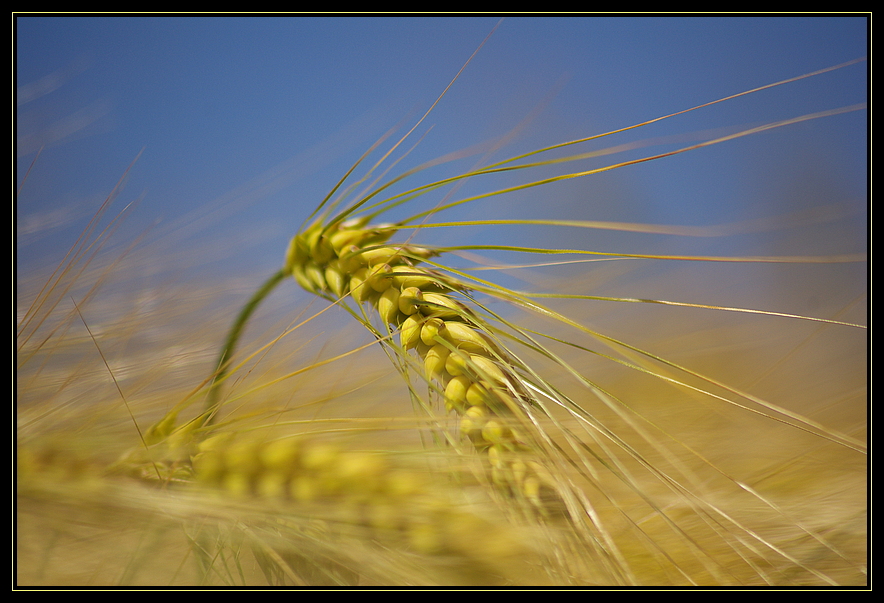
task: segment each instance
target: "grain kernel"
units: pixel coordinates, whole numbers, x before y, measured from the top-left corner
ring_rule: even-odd
[[[259,497],[274,498],[282,498],[286,496],[289,488],[288,481],[288,476],[281,472],[275,471],[265,471],[259,476],[255,487],[256,493]]]
[[[305,266],[302,264],[295,264],[290,267],[292,276],[301,287],[307,291],[313,293],[318,293],[315,285],[305,272]]]
[[[330,290],[338,297],[342,297],[347,289],[347,280],[345,275],[341,272],[338,261],[331,261],[324,271],[324,276]]]
[[[378,301],[378,313],[385,324],[397,324],[399,315],[399,304],[400,294],[399,290],[394,287],[389,287],[383,293]]]
[[[300,502],[309,502],[318,498],[321,494],[321,490],[317,481],[310,476],[306,475],[296,475],[291,481],[289,485],[289,493],[294,499]]]
[[[470,353],[487,354],[493,347],[486,337],[473,328],[461,322],[453,321],[446,322],[447,329],[445,337],[449,341],[456,347]]]
[[[465,411],[460,423],[460,427],[462,432],[467,435],[477,435],[481,433],[482,428],[486,422],[487,412],[483,406],[474,406],[469,408]]]
[[[422,328],[424,320],[423,316],[419,314],[414,314],[406,318],[402,323],[400,330],[400,345],[405,351],[414,347],[421,341]]]
[[[350,291],[352,296],[357,302],[361,303],[368,299],[372,291],[366,283],[368,273],[367,269],[363,268],[351,274],[350,283]]]
[[[445,362],[450,352],[448,348],[441,344],[432,347],[427,353],[425,357],[425,367],[426,373],[429,378],[442,380],[445,374]]]
[[[251,494],[252,488],[252,476],[238,472],[229,472],[222,477],[222,482],[224,490],[233,495],[239,497],[245,496]]]
[[[474,354],[470,356],[470,368],[474,370],[479,377],[485,380],[489,380],[492,384],[501,385],[507,382],[506,376],[498,364],[492,360],[486,357]]]
[[[457,351],[450,353],[447,360],[445,368],[447,373],[452,376],[458,376],[463,374],[466,369],[468,359],[467,355]]]
[[[472,406],[485,406],[491,398],[489,393],[486,387],[479,383],[472,383],[466,394],[466,401]]]
[[[314,285],[319,292],[328,289],[323,270],[313,263],[309,263],[304,267],[304,271],[307,277]]]
[[[460,412],[466,407],[466,393],[472,382],[465,376],[458,376],[451,379],[445,389],[445,394],[446,409]]]
[[[446,290],[442,283],[442,276],[422,268],[408,267],[397,267],[393,272],[394,285],[402,289],[413,287],[425,292],[440,292]]]
[[[484,426],[482,430],[482,436],[487,442],[498,443],[504,440],[507,434],[507,428],[498,421],[491,418]]]
[[[418,310],[418,307],[415,302],[419,302],[423,300],[423,294],[421,290],[416,287],[407,287],[402,290],[399,299],[399,310],[404,314],[408,316],[415,314]],[[394,287],[395,285],[395,278],[394,280]]]
[[[374,266],[380,264],[395,264],[403,262],[400,249],[391,247],[381,248],[366,250],[361,253],[364,262],[370,266]]]
[[[357,229],[342,229],[333,233],[329,238],[332,248],[340,255],[342,251],[350,247],[358,244],[365,235],[364,231]]]
[[[291,239],[286,252],[286,261],[285,266],[289,268],[296,264],[302,264],[309,259],[308,251],[305,246],[302,237],[296,236]]]
[[[462,304],[444,295],[436,293],[423,293],[423,300],[424,304],[421,308],[422,313],[428,316],[437,317],[445,319],[456,319],[468,314],[466,307]]]
[[[322,233],[316,241],[311,251],[311,260],[320,265],[325,263],[335,256],[335,251],[332,247],[327,236]]]
[[[339,449],[335,446],[324,444],[315,444],[304,450],[301,456],[301,464],[307,471],[320,471],[332,465],[338,457],[340,453]]]
[[[537,506],[541,505],[540,497],[539,497],[541,485],[540,481],[534,476],[525,477],[522,487],[524,493],[527,498]]]
[[[339,254],[339,263],[342,271],[347,274],[351,274],[367,266],[361,255],[359,247],[354,245],[350,245],[341,250]]]
[[[424,322],[421,329],[420,338],[422,342],[428,346],[433,346],[437,344],[436,339],[437,334],[441,336],[446,327],[446,323],[439,318],[430,318]]]
[[[392,269],[388,263],[374,265],[368,270],[367,281],[371,288],[380,293],[384,292],[392,285],[392,279],[390,275]]]
[[[489,448],[488,452],[489,462],[493,468],[499,469],[503,468],[505,464],[503,460],[503,454],[504,454],[501,450],[499,445],[496,445]]]

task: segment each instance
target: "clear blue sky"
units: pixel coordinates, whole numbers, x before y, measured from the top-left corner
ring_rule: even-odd
[[[26,17],[16,19],[17,182],[43,147],[17,204],[19,268],[61,256],[133,160],[141,153],[114,207],[139,200],[119,235],[123,241],[147,231],[145,242],[171,253],[186,241],[211,241],[209,258],[193,255],[189,268],[212,271],[222,266],[263,275],[280,263],[288,238],[349,166],[377,137],[402,122],[401,134],[427,109],[497,22],[498,18],[291,17]],[[867,54],[867,23],[863,17],[668,18],[516,17],[505,20],[413,138],[421,144],[396,170],[505,135],[540,106],[541,110],[494,160],[521,151],[623,127],[752,88],[862,57]],[[834,203],[865,209],[867,115],[859,111],[801,124],[574,183],[477,204],[451,217],[537,217],[640,221],[668,224],[719,224]],[[663,143],[575,166],[578,170],[679,147],[706,130],[733,130],[866,101],[867,63],[861,64],[709,108],[580,148],[587,151],[631,142],[663,139]],[[476,157],[415,177],[414,185],[475,165]],[[456,195],[511,181],[503,179],[464,187]],[[431,207],[441,196],[415,201],[417,209]],[[455,235],[437,230],[436,242]]]

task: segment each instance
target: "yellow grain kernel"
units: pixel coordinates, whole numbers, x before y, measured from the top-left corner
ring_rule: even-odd
[[[487,411],[484,406],[472,406],[465,411],[460,422],[460,428],[462,433],[466,435],[480,435],[485,423],[487,419]]]
[[[505,465],[503,458],[504,454],[501,449],[500,445],[495,445],[488,449],[489,464],[493,467],[499,469],[503,468]]]
[[[333,249],[339,254],[344,250],[350,246],[354,246],[360,242],[365,235],[365,232],[359,229],[341,229],[331,234],[329,238],[330,243]]]
[[[264,471],[259,475],[255,484],[255,489],[257,496],[265,498],[282,498],[286,496],[289,490],[289,476],[282,472],[278,471]]]
[[[350,283],[350,292],[352,296],[357,302],[361,303],[368,299],[373,290],[366,283],[368,272],[366,268],[362,268],[351,274]]]
[[[304,272],[306,276],[314,285],[317,291],[325,291],[328,287],[324,275],[324,271],[315,264],[309,263],[304,266]]]
[[[346,274],[351,274],[367,266],[360,252],[360,248],[354,245],[350,245],[344,247],[339,253],[339,262],[341,270]]]
[[[440,255],[439,252],[422,247],[410,245],[403,247],[403,251],[408,253],[409,259],[416,262]]]
[[[365,228],[370,220],[370,216],[359,216],[349,218],[339,223],[342,230],[359,230]]]
[[[385,472],[383,490],[390,498],[397,499],[410,499],[419,492],[423,485],[420,479],[415,473],[400,468]]]
[[[466,394],[466,401],[472,406],[485,406],[491,399],[490,393],[486,387],[480,383],[474,382],[470,386]]]
[[[428,346],[432,346],[436,345],[436,335],[442,336],[446,326],[445,322],[439,318],[429,318],[422,325],[420,336],[421,341]]]
[[[297,466],[299,453],[299,444],[297,440],[289,438],[274,441],[269,443],[261,448],[259,452],[259,460],[262,466],[268,470],[281,472],[291,474]]]
[[[368,271],[367,281],[371,288],[380,293],[385,292],[392,284],[392,279],[390,275],[392,269],[390,265],[386,263],[373,265]]]
[[[296,236],[291,239],[286,252],[286,260],[285,267],[290,268],[296,264],[303,264],[308,258],[308,252],[303,240],[300,236]]]
[[[304,449],[301,455],[301,466],[305,469],[309,471],[319,472],[332,465],[338,457],[340,453],[339,449],[335,446],[328,444],[314,444]]]
[[[418,287],[406,287],[401,290],[401,294],[399,298],[399,310],[404,314],[408,316],[415,314],[418,310],[418,307],[415,302],[421,302],[423,299],[423,293]],[[396,282],[394,278],[394,287],[396,286]]]
[[[459,351],[455,351],[450,354],[447,359],[445,368],[447,373],[452,376],[458,376],[463,374],[466,368],[469,356]]]
[[[374,266],[380,264],[396,264],[402,262],[401,252],[399,248],[389,247],[380,248],[361,251],[361,254],[365,263],[370,266]]]
[[[325,263],[335,256],[335,251],[330,243],[328,238],[325,234],[321,234],[315,243],[311,250],[311,257],[314,262],[321,265]]]
[[[402,323],[400,330],[400,345],[405,351],[414,347],[421,341],[421,336],[424,317],[419,314],[414,314],[406,318]]]
[[[233,471],[225,474],[222,479],[222,486],[225,491],[234,496],[241,497],[252,494],[252,476],[238,471]]]
[[[426,373],[429,379],[434,379],[443,380],[445,376],[445,363],[450,351],[448,348],[441,344],[432,347],[427,353],[424,360]]]
[[[462,412],[466,406],[466,394],[472,382],[467,376],[456,376],[449,381],[446,387],[444,395],[447,410],[454,410],[458,412]]]
[[[380,317],[385,324],[398,324],[399,320],[399,304],[400,294],[399,290],[391,286],[386,289],[379,298],[377,308]]]
[[[315,285],[306,273],[304,264],[295,264],[290,267],[291,274],[298,284],[305,290],[312,293],[316,293],[318,292]]]
[[[484,380],[488,380],[491,384],[501,385],[507,383],[507,378],[500,366],[495,361],[483,356],[474,354],[470,356],[470,367],[475,371],[478,376]]]
[[[534,503],[535,505],[540,506],[541,502],[539,497],[541,485],[540,481],[535,476],[530,476],[525,478],[522,484],[522,489],[527,499]]]
[[[340,455],[335,462],[334,471],[350,492],[362,498],[379,490],[381,486],[381,479],[387,469],[383,459],[375,455],[355,452],[348,452]]]
[[[153,445],[167,438],[174,430],[178,415],[178,411],[171,411],[159,421],[150,427],[144,434],[144,440],[147,445]]]
[[[303,502],[310,502],[317,499],[321,494],[321,489],[318,481],[309,475],[295,475],[289,483],[289,493],[296,501]]]
[[[324,226],[321,219],[317,219],[302,233],[303,241],[308,253],[312,258],[314,250],[318,247],[319,240],[323,233]]]
[[[196,431],[201,425],[201,421],[197,419],[187,422],[173,429],[166,440],[166,445],[169,450],[176,450],[185,451],[189,449],[194,442],[194,435]]]
[[[509,473],[505,467],[501,466],[502,467],[492,467],[491,474],[491,482],[499,486],[507,486],[511,484],[511,477]]]
[[[427,316],[437,317],[445,319],[455,319],[469,314],[466,307],[459,302],[443,294],[425,292],[423,295],[423,304],[420,311]]]
[[[446,322],[446,331],[445,338],[449,341],[456,347],[472,354],[488,354],[493,347],[489,340],[481,333],[472,327],[461,322],[453,321]]]
[[[442,275],[425,269],[408,266],[401,266],[394,269],[393,275],[394,285],[402,289],[413,287],[425,292],[440,292],[446,290],[442,283],[443,279]]]
[[[382,243],[387,240],[398,231],[398,229],[395,224],[385,223],[387,224],[378,224],[371,228],[364,231],[364,236],[360,241],[360,246],[376,245]],[[367,223],[367,221],[362,223],[363,225]]]
[[[223,451],[228,447],[234,438],[234,434],[230,432],[222,432],[209,437],[202,441],[198,446],[198,450],[203,452],[213,450]]]
[[[486,441],[494,443],[501,443],[507,436],[508,429],[497,420],[491,418],[483,427],[482,432],[482,436]]]
[[[325,280],[330,290],[338,297],[342,297],[347,289],[347,279],[340,269],[338,261],[334,260],[329,263],[324,272]]]

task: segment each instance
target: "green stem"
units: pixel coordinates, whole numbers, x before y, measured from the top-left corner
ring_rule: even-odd
[[[229,331],[216,364],[217,370],[212,382],[207,399],[206,411],[204,414],[203,425],[210,425],[213,421],[220,406],[219,392],[221,384],[226,376],[229,365],[229,360],[233,355],[236,345],[247,322],[261,301],[288,275],[286,269],[279,269],[257,290],[241,310]]]

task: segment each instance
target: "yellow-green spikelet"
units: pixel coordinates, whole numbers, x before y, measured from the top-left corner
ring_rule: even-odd
[[[533,448],[521,432],[519,424],[527,424],[523,409],[530,399],[506,356],[482,330],[468,306],[456,298],[455,291],[466,289],[459,282],[439,272],[419,266],[420,261],[436,255],[429,250],[411,245],[385,245],[396,229],[391,226],[368,227],[357,221],[327,226],[316,220],[306,231],[292,239],[287,256],[287,268],[306,290],[339,298],[349,293],[358,303],[371,303],[384,323],[398,330],[401,349],[416,351],[424,365],[426,379],[439,383],[439,391],[444,392],[446,409],[460,416],[460,430],[478,450],[493,455],[497,465],[492,467],[492,482],[536,503],[538,489],[552,486],[532,469],[537,463],[524,463],[516,453],[529,453]]]

